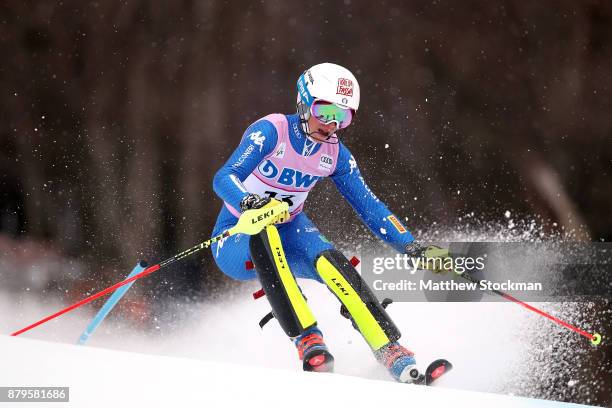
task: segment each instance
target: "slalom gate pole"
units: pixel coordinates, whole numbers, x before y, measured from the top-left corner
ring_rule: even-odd
[[[79,338],[77,342],[78,345],[84,345],[97,328],[111,311],[114,307],[121,299],[133,284],[133,282],[116,290],[106,302],[89,324]],[[147,264],[143,259],[137,263],[137,264],[126,278],[131,278],[146,268]]]
[[[283,202],[271,207],[265,206],[261,208],[248,210],[242,213],[236,225],[226,230],[220,234],[212,238],[169,258],[158,264],[151,266],[135,275],[117,283],[99,292],[69,306],[30,325],[11,334],[11,336],[17,336],[51,320],[66,313],[116,290],[121,287],[137,280],[172,264],[205,248],[207,248],[214,243],[233,235],[240,233],[251,235],[257,234],[266,226],[272,223],[283,222],[289,219],[288,203]]]
[[[112,292],[121,287],[137,280],[161,269],[202,249],[207,248],[213,243],[231,235],[237,231],[231,229],[225,231],[221,234],[199,244],[158,264],[151,266],[139,273],[131,277],[117,283],[103,290],[61,310],[38,321],[30,325],[11,334],[11,336],[17,336],[38,326],[79,307]]]
[[[494,289],[490,289],[490,291],[506,299],[522,306],[525,308],[551,320],[559,325],[571,330],[590,340],[593,345],[600,345],[602,338],[600,334],[596,333],[591,334],[562,320],[551,315],[502,291]],[[482,282],[482,281],[465,273],[460,274],[460,276],[469,281],[478,285]]]

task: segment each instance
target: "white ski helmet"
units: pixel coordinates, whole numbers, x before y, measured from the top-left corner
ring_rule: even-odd
[[[358,82],[352,73],[347,69],[339,65],[331,63],[321,63],[314,66],[304,72],[299,78],[297,82],[297,111],[300,117],[301,124],[305,133],[309,133],[307,122],[311,114],[311,106],[315,101],[320,100],[335,104],[342,108],[349,108],[354,112],[358,110],[360,99],[360,90]]]

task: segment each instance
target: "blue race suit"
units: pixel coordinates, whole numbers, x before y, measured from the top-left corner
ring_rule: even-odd
[[[279,125],[270,121],[266,117],[255,122],[247,128],[238,147],[214,177],[213,186],[215,193],[225,202],[218,216],[213,232],[213,236],[234,225],[237,221],[236,213],[241,200],[250,193],[243,183],[258,169],[264,171],[269,163],[265,161],[276,153],[279,141]],[[351,205],[366,225],[381,239],[402,253],[407,244],[413,241],[412,235],[370,189],[361,175],[355,159],[343,143],[339,143],[337,151],[336,164],[330,177],[342,195]],[[334,248],[313,223],[301,210],[301,205],[292,216],[291,221],[277,226],[290,268],[296,277],[322,281],[315,268],[314,263],[317,257],[322,251]],[[241,280],[255,279],[257,276],[255,270],[247,270],[245,266],[250,257],[249,252],[249,236],[237,234],[212,245],[211,249],[216,263],[224,273],[234,279]],[[288,149],[304,158],[314,155],[322,148],[322,144],[313,142],[306,137],[301,128],[298,114],[283,116],[285,122],[282,137],[288,137],[289,141],[288,145],[282,144],[282,154]],[[285,168],[286,174],[295,174],[300,172]],[[321,177],[311,177],[308,181],[315,180]]]

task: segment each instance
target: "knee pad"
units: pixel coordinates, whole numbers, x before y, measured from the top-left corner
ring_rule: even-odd
[[[268,226],[259,234],[251,236],[249,243],[251,258],[254,265],[260,282],[272,309],[272,312],[285,332],[290,337],[296,337],[312,326],[316,325],[316,320],[299,288],[286,259],[278,231],[275,226]]]
[[[346,308],[354,324],[374,351],[391,342],[397,341],[402,336],[400,332],[365,282],[343,254],[333,248],[322,252],[315,261],[315,266],[317,271],[329,288]]]

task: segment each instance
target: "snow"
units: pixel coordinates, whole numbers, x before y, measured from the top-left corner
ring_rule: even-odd
[[[231,405],[258,404],[272,399],[280,404],[281,397],[268,397],[274,393],[296,396],[316,386],[317,394],[336,401],[357,401],[359,406],[368,406],[367,401],[414,399],[438,406],[447,399],[477,406],[555,406],[524,400],[509,400],[505,397],[456,390],[505,393],[513,381],[522,381],[516,372],[537,370],[527,354],[528,348],[541,347],[531,343],[531,332],[548,324],[511,303],[434,303],[396,302],[389,306],[388,311],[402,332],[402,343],[414,352],[421,367],[437,358],[446,358],[453,362],[455,369],[440,380],[436,391],[427,392],[393,382],[384,368],[377,363],[362,338],[339,313],[339,304],[324,286],[315,282],[299,280],[336,361],[336,375],[314,375],[301,372],[295,349],[274,319],[262,331],[256,323],[270,310],[265,298],[254,301],[250,294],[260,288],[253,282],[241,284],[221,302],[181,304],[176,311],[178,317],[172,329],[153,330],[131,327],[111,314],[90,340],[87,347],[72,346],[97,309],[78,309],[16,338],[0,337],[0,385],[72,386],[71,406],[104,406],[121,401],[138,402],[138,406],[168,406],[170,398],[179,398],[182,406],[195,406],[206,400],[206,406],[214,406],[229,394],[237,400]],[[52,298],[42,304],[36,296],[17,299],[0,290],[0,333],[10,333],[65,306]]]
[[[354,400],[358,406],[376,407],[387,401],[396,406],[398,400],[425,402],[430,406],[441,406],[445,398],[452,399],[453,406],[560,406],[568,405],[503,396],[509,394],[566,399],[566,388],[585,395],[584,389],[596,391],[600,382],[578,379],[573,357],[584,351],[584,339],[512,303],[483,301],[474,303],[440,303],[394,302],[387,310],[402,332],[401,343],[414,352],[420,367],[437,358],[448,358],[456,367],[433,388],[423,389],[394,383],[386,371],[375,360],[363,339],[339,313],[339,304],[325,286],[312,281],[299,280],[300,284],[317,319],[336,362],[334,375],[301,373],[296,351],[274,319],[261,330],[257,323],[271,309],[265,298],[254,301],[251,294],[261,287],[255,282],[234,282],[221,301],[194,302],[163,306],[163,310],[151,310],[160,320],[152,327],[138,327],[119,317],[120,308],[114,311],[91,338],[87,347],[73,347],[79,336],[102,303],[77,309],[16,338],[0,337],[0,385],[71,385],[71,406],[189,406],[276,406],[287,394],[291,405],[307,389],[315,389],[315,395],[347,405]],[[65,301],[50,293],[44,299],[34,293],[0,288],[0,334],[11,333],[86,296],[71,292]],[[518,219],[512,231],[497,226],[475,237],[472,231],[466,239],[465,231],[441,234],[457,241],[485,240],[492,241],[537,241],[542,228],[527,228]],[[536,307],[579,325],[602,327],[602,322],[592,321],[592,307],[586,304],[534,303]],[[542,391],[540,385],[554,383],[555,387]],[[105,396],[98,398],[99,388],[104,390]],[[229,395],[235,399],[230,402],[222,399]],[[170,403],[170,398],[177,398],[178,403]]]
[[[17,337],[0,336],[0,358],[3,368],[0,372],[0,384],[14,386],[70,386],[70,403],[54,403],[53,406],[80,407],[138,406],[147,407],[206,407],[227,406],[274,407],[310,404],[317,400],[324,406],[390,407],[411,405],[426,406],[472,407],[476,406],[515,407],[560,407],[577,405],[475,392],[400,384],[345,375],[312,373],[192,359],[152,355],[56,343]],[[20,403],[19,407],[38,406],[34,403]]]

